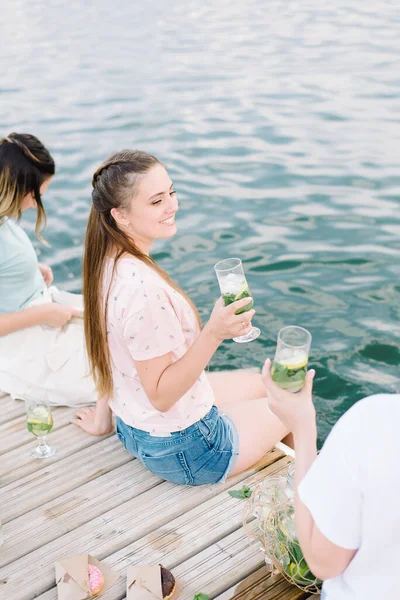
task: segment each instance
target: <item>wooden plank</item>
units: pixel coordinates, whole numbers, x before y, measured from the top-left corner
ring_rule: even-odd
[[[227,496],[227,489],[212,497],[206,502],[200,503],[190,511],[188,506],[180,505],[184,514],[173,520],[167,519],[166,524],[142,538],[125,547],[105,561],[112,566],[125,574],[127,565],[139,563],[150,564],[169,561],[170,567],[180,562],[189,556],[225,534],[241,526],[243,506],[240,501],[234,500]],[[124,596],[125,582],[123,577],[111,593],[103,598],[120,598]],[[255,474],[257,475],[245,481],[253,484],[265,477],[266,472]],[[269,473],[274,474],[283,467],[275,462]],[[163,511],[168,509],[162,500]],[[216,490],[216,486],[211,486],[209,491]],[[150,516],[154,511],[154,507],[150,507]],[[219,491],[221,486],[217,486]],[[237,487],[237,483],[233,487]]]
[[[48,437],[49,444],[53,445],[57,451],[56,455],[47,459],[37,459],[30,456],[31,450],[35,448],[38,440],[34,440],[24,445],[22,449],[18,448],[12,450],[3,456],[0,462],[0,487],[22,478],[28,474],[36,472],[37,476],[40,477],[40,472],[44,469],[48,470],[50,466],[55,464],[64,458],[80,450],[91,446],[95,447],[99,442],[107,436],[99,437],[91,436],[76,426],[71,424],[64,427],[57,431],[50,433]]]
[[[240,528],[224,538],[210,545],[202,551],[174,568],[174,575],[180,580],[183,589],[179,600],[192,600],[195,594],[201,592],[206,593],[212,598],[232,586],[232,582],[238,582],[263,564],[262,554],[254,551],[249,545],[246,533]]]
[[[215,600],[305,600],[310,598],[309,594],[290,584],[282,575],[278,574],[272,575],[270,569],[265,565],[245,579],[222,594],[218,596]]]
[[[26,424],[26,416],[24,411],[24,414],[0,426],[0,440],[1,438],[0,454],[4,454],[9,451],[15,448],[19,448],[35,439],[27,429]],[[52,432],[56,431],[68,424],[69,424],[75,413],[75,410],[67,407],[57,407],[52,409],[54,424],[52,430]]]
[[[75,530],[60,537],[17,560],[0,571],[0,579],[7,580],[3,587],[8,599],[28,600],[52,587],[54,583],[53,562],[59,558],[76,553],[89,552],[101,559],[123,549],[128,552],[127,546],[158,528],[168,525],[172,521],[200,504],[235,485],[257,470],[253,469],[245,474],[241,474],[218,486],[184,487],[165,482],[127,502],[96,518]],[[264,457],[264,466],[271,464],[283,456],[281,452],[275,450]],[[185,545],[185,550],[191,554],[191,548]],[[25,584],[29,579],[29,590]],[[207,543],[207,539],[203,539],[203,545]]]
[[[252,599],[253,596],[255,600],[261,600],[258,587],[263,581],[271,576],[271,569],[265,565],[263,566],[247,577],[241,582],[224,591],[223,593],[217,596],[214,600],[232,600],[237,593],[243,593],[246,600]]]
[[[126,573],[127,567],[132,564],[155,564],[168,562],[170,568],[181,563],[190,557],[202,551],[211,544],[218,541],[234,531],[242,528],[243,514],[243,501],[229,498],[228,490],[237,488],[237,483],[230,488],[221,492],[170,522],[121,550],[108,558],[108,563],[122,574]],[[288,459],[283,458],[263,470],[248,477],[244,480],[248,486],[252,487],[258,484],[267,477],[276,476],[285,473],[287,469]],[[112,592],[104,595],[104,600],[112,600],[123,597],[125,583],[121,580]],[[257,563],[264,558],[261,554],[253,550]]]
[[[0,414],[0,424],[6,423],[15,419],[25,414],[25,403],[21,400],[13,400],[10,395],[5,395],[7,396],[0,397],[0,405],[1,409]]]
[[[55,467],[50,465],[32,473],[5,486],[0,489],[1,522],[6,523],[12,519],[15,519],[44,504],[122,465],[134,460],[123,447],[116,435],[104,439],[95,445],[95,453],[91,446],[66,457],[58,462]],[[15,502],[16,495],[23,495],[23,502]]]
[[[43,505],[4,525],[3,529],[5,542],[0,555],[0,567],[7,565],[60,536],[75,529],[108,511],[115,507],[117,497],[119,505],[150,489],[159,484],[161,480],[143,467],[139,461],[131,460],[130,462],[86,484]]]
[[[206,537],[199,535],[197,528],[199,521],[197,512],[204,507],[203,513],[204,521],[203,527],[207,528],[207,523],[213,525],[216,513],[220,517],[214,522],[221,521],[221,510],[216,510],[214,516],[210,512],[210,506],[215,502],[214,498],[168,524],[168,528],[162,528],[158,530],[112,556],[107,558],[103,561],[121,572],[121,576],[116,585],[102,596],[102,600],[120,600],[125,597],[126,577],[126,567],[130,564],[153,564],[161,562],[182,580],[177,573],[178,569],[177,565],[190,555],[195,553],[200,544],[204,548],[213,543],[214,539],[213,533],[215,529],[211,527],[206,532]],[[261,553],[256,553],[251,549],[252,557],[250,563],[247,567],[246,574],[260,566],[260,559]],[[187,526],[191,524],[192,539],[182,537],[182,533],[177,524],[185,519]],[[55,587],[38,596],[38,600],[56,600],[57,596]],[[283,468],[276,462],[272,469],[265,472],[265,474],[274,475]],[[263,478],[261,473],[246,480],[249,484],[254,485]],[[240,501],[229,500],[240,507],[239,514],[239,520],[235,525],[240,527],[242,522],[241,515],[243,508]],[[187,597],[192,600],[193,595],[191,590],[187,596],[185,587],[179,595],[179,600]],[[224,497],[226,502],[226,491],[220,495]],[[216,542],[217,554],[221,552]],[[246,535],[245,544],[248,549],[248,543]],[[230,522],[225,518],[225,526]],[[214,567],[210,566],[210,575]],[[287,465],[282,465],[285,472]],[[147,554],[144,548],[148,545]],[[236,533],[244,531],[240,528]],[[237,482],[232,488],[237,487]],[[143,546],[141,551],[139,545]]]

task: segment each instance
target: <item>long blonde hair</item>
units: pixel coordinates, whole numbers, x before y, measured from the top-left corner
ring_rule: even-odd
[[[28,134],[11,133],[6,137],[0,140],[0,222],[6,217],[15,218],[19,220],[22,214],[22,207],[25,196],[32,192],[37,206],[37,215],[35,229],[36,236],[43,241],[40,232],[46,225],[46,213],[41,200],[40,188],[44,181],[55,174],[55,164],[53,158],[45,147],[35,136]]]
[[[110,355],[106,331],[108,297],[110,290],[110,285],[105,299],[103,295],[103,278],[106,259],[116,249],[113,271],[114,272],[121,257],[127,254],[135,257],[156,271],[172,287],[186,298],[200,321],[197,310],[193,303],[179,287],[152,258],[141,252],[131,237],[119,229],[111,213],[111,209],[121,207],[128,208],[136,190],[138,176],[145,174],[152,168],[161,163],[157,158],[144,152],[129,150],[123,150],[112,155],[98,168],[93,177],[92,204],[86,232],[83,266],[84,326],[91,373],[100,396],[110,397],[113,392],[113,386]]]

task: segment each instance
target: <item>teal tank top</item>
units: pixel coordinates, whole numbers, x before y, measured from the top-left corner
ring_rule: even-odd
[[[21,226],[11,219],[7,219],[0,223],[0,313],[9,313],[21,310],[42,294],[46,288],[43,278],[39,269],[37,255],[29,238]]]

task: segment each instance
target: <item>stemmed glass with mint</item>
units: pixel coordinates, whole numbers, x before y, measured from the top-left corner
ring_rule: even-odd
[[[242,262],[239,258],[229,258],[224,260],[219,261],[214,267],[219,284],[224,305],[227,306],[237,301],[247,297],[251,297],[251,293],[244,273]],[[252,330],[247,334],[233,338],[236,343],[244,343],[252,341],[258,338],[260,334],[260,329],[252,326]],[[253,300],[245,306],[235,312],[237,316],[252,309],[254,305]]]
[[[31,456],[38,458],[48,458],[54,455],[56,451],[53,447],[48,445],[46,441],[46,437],[52,429],[53,425],[53,419],[51,409],[43,391],[31,396],[31,392],[25,396],[26,416],[26,424],[29,432],[38,438],[38,446],[31,452]]]

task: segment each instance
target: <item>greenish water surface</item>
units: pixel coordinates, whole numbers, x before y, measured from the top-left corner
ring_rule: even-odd
[[[298,324],[313,332],[310,365],[317,370],[315,387],[320,443],[341,414],[365,394],[399,391],[400,236],[399,103],[400,14],[395,3],[382,2],[374,8],[364,2],[336,2],[327,7],[316,3],[250,0],[244,4],[220,0],[109,4],[104,2],[16,0],[3,6],[0,31],[2,43],[0,98],[0,135],[14,131],[35,133],[49,146],[57,161],[58,173],[45,199],[49,215],[47,233],[50,250],[36,243],[41,259],[53,267],[59,287],[80,292],[82,244],[90,202],[91,174],[108,153],[129,146],[153,152],[167,164],[175,184],[180,202],[177,236],[154,247],[160,264],[191,294],[205,320],[219,292],[212,265],[224,257],[242,257],[257,311],[254,323],[262,329],[262,337],[247,345],[224,342],[211,363],[213,369],[260,366],[267,356],[273,357],[277,332],[283,325]],[[32,215],[23,221],[31,229]]]

